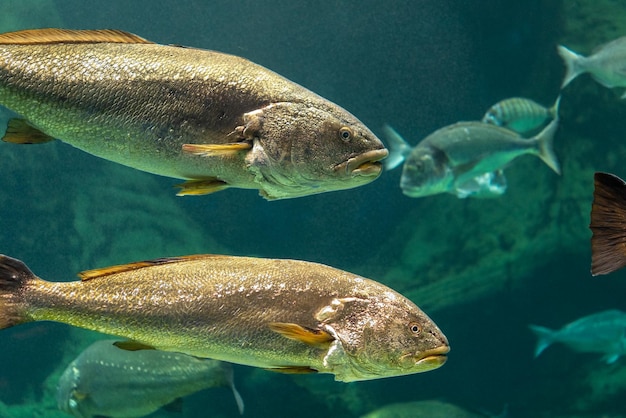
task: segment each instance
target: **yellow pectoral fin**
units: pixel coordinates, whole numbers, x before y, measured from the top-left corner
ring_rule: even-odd
[[[27,121],[23,119],[14,118],[9,120],[5,134],[2,138],[3,141],[18,144],[38,144],[53,141],[54,138],[29,125]]]
[[[226,183],[217,179],[206,179],[202,180],[190,180],[175,186],[181,189],[176,195],[178,196],[195,195],[204,195],[214,193],[225,189],[230,186]]]
[[[0,34],[0,44],[20,44],[24,45],[45,44],[68,43],[153,43],[152,42],[133,34],[119,30],[112,30],[108,29],[100,30],[76,30],[48,28],[44,29],[30,29]]]
[[[238,143],[222,144],[183,144],[182,147],[183,152],[204,157],[225,156],[231,156],[242,151],[246,151],[252,148],[252,144],[247,142],[236,142]]]
[[[265,370],[282,373],[289,374],[305,374],[318,373],[318,371],[307,366],[284,366],[286,367],[265,368]]]
[[[289,339],[295,340],[309,345],[318,346],[328,346],[335,339],[327,332],[322,330],[305,327],[292,323],[284,323],[275,322],[267,324],[272,331],[276,332]]]
[[[112,344],[121,349],[128,351],[150,350],[154,350],[156,349],[152,346],[148,345],[138,342],[130,340],[126,340],[128,341],[119,341]]]

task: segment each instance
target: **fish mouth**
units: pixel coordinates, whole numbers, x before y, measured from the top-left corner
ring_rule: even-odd
[[[379,149],[377,150],[372,150],[351,158],[345,163],[345,167],[346,173],[351,175],[352,177],[357,176],[378,176],[382,170],[382,165],[380,161],[389,155],[387,149]]]
[[[443,365],[447,360],[447,354],[450,350],[449,346],[443,346],[430,350],[428,350],[415,357],[415,365],[425,369],[432,369],[437,368]]]

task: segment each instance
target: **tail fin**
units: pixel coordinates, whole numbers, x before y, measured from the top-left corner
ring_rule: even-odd
[[[626,229],[623,224],[626,217],[626,183],[618,177],[609,173],[596,172],[594,178],[595,182],[594,199],[592,204],[590,228],[592,232],[591,245],[592,259],[591,274],[596,275],[607,274],[626,266]]]
[[[572,80],[585,71],[585,69],[580,63],[586,58],[578,54],[561,45],[556,48],[558,53],[562,58],[566,67],[566,73],[562,82],[561,89],[568,85]]]
[[[549,113],[552,119],[557,119],[559,116],[559,110],[561,98],[561,97],[560,93],[553,105],[549,108]]]
[[[23,262],[4,255],[0,255],[0,329],[8,328],[28,321],[24,311],[24,304],[21,291],[26,283],[36,277]]]
[[[558,160],[553,150],[553,139],[558,127],[559,120],[557,116],[552,122],[543,129],[537,136],[533,138],[537,142],[538,148],[538,156],[554,171],[558,174],[560,174],[560,168]]]
[[[384,166],[386,170],[391,170],[402,164],[408,154],[412,151],[410,146],[395,129],[386,124],[383,127],[384,134],[389,144],[389,149],[390,151],[388,157],[383,162]]]
[[[544,327],[533,325],[529,325],[530,330],[535,334],[538,339],[535,349],[534,356],[535,358],[539,356],[546,348],[554,342],[554,335],[555,331],[549,329]]]

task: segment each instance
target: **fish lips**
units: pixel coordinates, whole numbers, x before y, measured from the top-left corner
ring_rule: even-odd
[[[424,371],[431,370],[442,366],[447,360],[447,354],[450,350],[449,346],[443,346],[422,352],[412,357],[414,362],[414,366]]]
[[[336,166],[334,170],[338,171],[345,167],[345,173],[353,177],[359,176],[370,177],[375,177],[381,174],[382,168],[380,161],[388,156],[388,151],[384,147],[383,149],[371,150],[350,158],[345,162]]]

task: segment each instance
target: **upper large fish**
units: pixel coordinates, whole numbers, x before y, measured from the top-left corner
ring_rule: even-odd
[[[119,348],[115,344],[117,340],[100,340],[90,345],[69,364],[61,376],[57,388],[57,404],[60,409],[78,418],[107,417],[143,417],[178,399],[203,389],[228,385],[233,391],[240,413],[243,413],[244,405],[241,397],[234,385],[232,366],[228,363],[207,359],[202,359],[183,354],[154,350],[139,350],[131,351]]]
[[[594,188],[590,227],[592,232],[591,245],[592,260],[591,269],[592,275],[598,275],[607,274],[626,266],[626,225],[624,221],[626,217],[626,183],[621,178],[609,173],[596,172],[594,176]]]
[[[445,362],[449,346],[446,338],[435,324],[411,301],[382,284],[324,265],[302,261],[204,255],[156,260],[84,272],[80,282],[48,282],[36,277],[22,261],[0,256],[0,329],[30,321],[51,320],[125,337],[153,348],[282,371],[332,373],[339,381],[356,381],[417,373],[437,368]]]
[[[373,181],[381,172],[380,160],[388,153],[379,139],[353,115],[335,104],[261,66],[239,57],[201,49],[155,44],[135,35],[112,30],[88,31],[44,29],[0,34],[0,104],[19,114],[21,118],[10,120],[4,140],[17,143],[35,143],[57,138],[91,154],[147,172],[186,180],[179,194],[205,194],[231,187],[257,189],[267,199],[290,198],[359,186]]]
[[[626,354],[626,313],[618,310],[609,310],[586,316],[564,326],[558,331],[535,325],[528,326],[538,339],[535,351],[535,357],[539,355],[550,345],[554,343],[561,343],[578,352],[589,352],[605,354],[606,363],[613,363],[622,355]]]
[[[567,86],[574,78],[583,73],[588,73],[599,83],[609,88],[616,87],[626,87],[626,36],[614,40],[598,47],[593,51],[593,55],[586,57],[572,51],[564,46],[560,45],[557,47],[557,51],[564,61],[566,68],[566,72],[561,88]],[[620,98],[626,98],[625,92]]]
[[[490,187],[495,179],[494,186],[503,185],[494,189],[505,191],[507,182],[500,181],[504,177],[499,172],[514,159],[525,154],[538,155],[555,173],[560,173],[560,168],[552,147],[553,138],[558,126],[558,118],[556,118],[535,137],[527,139],[508,129],[480,122],[459,122],[439,129],[428,136],[412,149],[404,162],[400,185],[405,195],[412,197],[419,197],[443,193],[455,193],[459,190],[467,189],[467,185],[477,181],[485,173],[494,173],[486,184]]]

